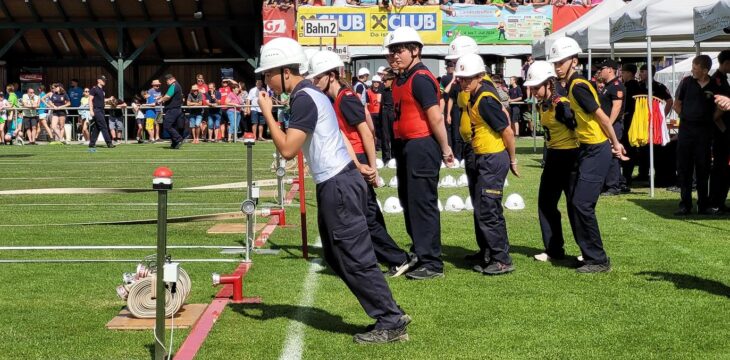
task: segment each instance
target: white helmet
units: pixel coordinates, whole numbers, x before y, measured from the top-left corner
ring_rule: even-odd
[[[455,180],[453,176],[449,175],[448,175],[441,179],[439,183],[439,187],[446,188],[452,188],[457,186],[456,180]]]
[[[407,26],[404,26],[397,28],[386,36],[388,44],[387,46],[406,43],[416,43],[422,46],[423,43],[418,33],[414,28]]]
[[[440,167],[440,168],[444,169],[442,168],[446,168],[446,166],[445,162],[442,161]]]
[[[460,162],[459,166],[462,168],[465,168],[465,159],[462,159]]]
[[[393,176],[389,182],[388,186],[393,188],[397,188],[398,186],[398,180],[397,176]]]
[[[289,65],[298,65],[300,72],[307,71],[307,58],[300,44],[291,38],[281,37],[273,39],[266,44],[262,46],[260,53],[259,67],[255,69],[255,73],[261,73],[265,71],[282,67]]]
[[[475,40],[468,36],[457,36],[449,45],[447,54],[445,57],[446,60],[451,60],[458,59],[464,55],[469,54],[478,54],[478,46]]]
[[[466,54],[460,58],[457,62],[455,71],[453,76],[462,77],[472,77],[478,74],[486,72],[486,68],[483,60],[480,55],[476,54]]]
[[[385,182],[383,178],[379,176],[378,177],[376,183],[378,188],[385,186]]]
[[[438,199],[437,204],[437,205],[439,212],[443,212],[444,210],[444,208],[440,199]]]
[[[383,212],[393,214],[397,213],[402,213],[403,209],[398,198],[396,197],[391,197],[387,198],[383,206]]]
[[[300,69],[301,74],[303,75],[307,75],[309,71],[309,66],[310,66],[309,62],[314,54],[320,51],[314,48],[305,48],[304,51],[305,55],[308,60],[306,64],[307,69]]]
[[[548,54],[547,55],[547,62],[554,63],[575,55],[580,54],[582,50],[577,41],[571,38],[567,37],[563,37],[556,40],[551,46]]]
[[[472,197],[468,196],[467,197],[464,202],[465,203],[465,207],[463,207],[467,210],[474,210],[471,198]]]
[[[382,82],[382,79],[380,75],[374,75],[371,80],[373,83],[376,82]]]
[[[376,168],[378,169],[382,169],[384,166],[384,162],[379,158],[377,158],[376,161]]]
[[[386,68],[385,66],[381,66],[377,69],[377,73],[380,74],[386,74]]]
[[[457,186],[460,187],[467,187],[468,185],[468,179],[466,174],[461,174],[457,181]]]
[[[515,193],[513,193],[508,196],[504,204],[504,205],[507,209],[514,210],[521,210],[525,208],[525,204],[523,199],[519,194]]]
[[[456,195],[452,195],[447,199],[445,207],[445,211],[456,212],[463,210],[464,210],[465,205],[463,201],[460,197]]]
[[[364,67],[363,67],[359,69],[357,75],[358,77],[366,75],[370,76],[370,73],[368,69]]]
[[[539,85],[543,83],[552,77],[557,77],[554,69],[554,65],[545,61],[535,61],[529,68],[527,74],[527,78],[524,85],[530,87]]]
[[[390,159],[387,164],[387,168],[392,169],[396,169],[397,165],[396,160],[394,159]]]
[[[327,50],[323,50],[317,52],[313,54],[309,61],[308,74],[307,79],[312,79],[316,76],[325,73],[330,70],[337,69],[345,65],[337,54],[331,51]]]

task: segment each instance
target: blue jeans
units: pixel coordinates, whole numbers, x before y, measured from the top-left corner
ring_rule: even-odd
[[[221,114],[219,113],[209,113],[208,118],[208,125],[209,129],[215,130],[220,128],[221,120]]]
[[[229,134],[234,135],[234,137],[237,133],[240,125],[240,121],[241,115],[239,111],[234,109],[230,109],[226,111],[228,116],[230,126],[229,127]]]
[[[190,124],[190,128],[195,128],[200,127],[200,126],[202,122],[202,115],[200,114],[194,115],[190,114],[188,119]]]

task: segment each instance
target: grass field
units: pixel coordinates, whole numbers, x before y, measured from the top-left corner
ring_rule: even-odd
[[[526,199],[526,210],[505,212],[516,272],[502,277],[487,277],[472,272],[462,257],[476,249],[470,213],[442,213],[442,239],[446,278],[418,283],[401,278],[388,280],[398,302],[414,319],[409,329],[411,342],[380,346],[357,346],[350,337],[371,322],[344,284],[326,268],[314,276],[311,305],[300,305],[310,264],[301,258],[299,227],[277,228],[268,244],[283,249],[278,255],[254,255],[254,265],[246,280],[245,293],[263,297],[263,305],[230,305],[217,322],[198,355],[199,359],[275,359],[281,357],[288,331],[303,325],[303,359],[483,359],[487,358],[582,359],[630,358],[635,359],[730,359],[730,223],[728,217],[673,217],[678,195],[659,189],[652,200],[641,187],[631,195],[600,199],[597,211],[605,246],[613,264],[613,273],[579,276],[571,267],[534,262],[531,257],[542,249],[536,207],[540,155],[533,153],[531,138],[517,141],[522,178],[510,176],[506,193],[518,192]],[[109,331],[104,326],[124,306],[113,290],[121,281],[121,272],[132,271],[135,264],[0,264],[0,359],[147,359],[153,348],[152,331]],[[203,144],[172,151],[161,145],[128,145],[89,154],[83,146],[0,147],[1,190],[55,187],[151,187],[151,172],[159,165],[169,166],[174,172],[175,188],[244,181],[244,147],[239,144]],[[42,226],[100,220],[155,218],[155,194],[122,195],[36,195],[0,197],[0,236],[2,245],[155,245],[156,226]],[[170,216],[236,211],[244,197],[240,190],[196,193],[173,190],[170,194]],[[205,234],[213,222],[170,224],[168,244],[239,245],[243,236]],[[210,272],[228,273],[235,264],[183,264],[193,281],[190,303],[208,303],[218,289],[210,286]],[[21,252],[0,251],[0,258],[141,258],[149,251]],[[257,179],[271,179],[272,143],[255,145],[255,167]],[[409,246],[401,215],[385,215],[391,234],[404,247]],[[210,250],[170,250],[174,258],[206,257],[233,257]],[[313,186],[308,180],[309,237],[313,242],[317,235]],[[450,194],[466,195],[466,188],[440,190],[442,203]],[[298,206],[287,207],[289,222],[299,224]],[[379,189],[381,201],[395,194],[395,188]],[[178,348],[188,331],[174,333],[174,348]],[[579,250],[568,235],[568,254],[577,255]],[[382,170],[386,183],[394,174],[394,170]],[[444,169],[440,174],[460,175],[460,170]]]

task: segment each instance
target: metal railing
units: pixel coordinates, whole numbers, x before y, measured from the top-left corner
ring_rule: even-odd
[[[46,117],[46,121],[52,116],[52,112],[73,110],[78,113],[72,114],[68,113],[64,116],[67,120],[64,125],[71,123],[71,139],[77,139],[78,132],[76,127],[84,124],[79,119],[82,115],[78,112],[87,111],[91,111],[90,107],[35,108],[23,107],[7,107],[2,109],[8,113],[16,112],[15,119],[24,117],[22,111],[34,110],[37,113],[33,116],[39,116],[38,112],[45,112]],[[104,106],[106,120],[111,116],[106,112],[109,110],[121,110],[123,121],[123,140],[125,144],[129,143],[128,116],[136,117],[133,107],[128,105],[123,107],[118,107]],[[231,109],[240,109],[241,110],[259,106],[247,105],[220,105],[216,106],[182,106],[182,110],[200,109],[204,110],[216,109],[224,111]],[[160,105],[141,105],[138,109],[142,111],[149,110],[155,110],[164,115],[164,106]],[[273,109],[277,110],[284,107],[284,105],[273,105]],[[53,134],[46,134],[50,137]],[[237,133],[240,128],[236,128]],[[234,135],[234,137],[234,143],[236,140]]]

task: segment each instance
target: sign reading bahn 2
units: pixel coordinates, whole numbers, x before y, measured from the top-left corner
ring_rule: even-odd
[[[382,45],[385,37],[390,31],[402,26],[410,26],[416,28],[425,44],[441,44],[442,31],[441,24],[442,11],[436,6],[409,6],[393,12],[388,12],[376,6],[371,7],[299,7],[297,15],[297,31],[301,45],[319,45],[319,37],[306,37],[305,32],[305,24],[310,20],[336,20],[338,25],[337,43],[352,45]],[[334,38],[323,38],[323,44],[332,44]],[[307,32],[308,36],[312,36],[311,32]]]

